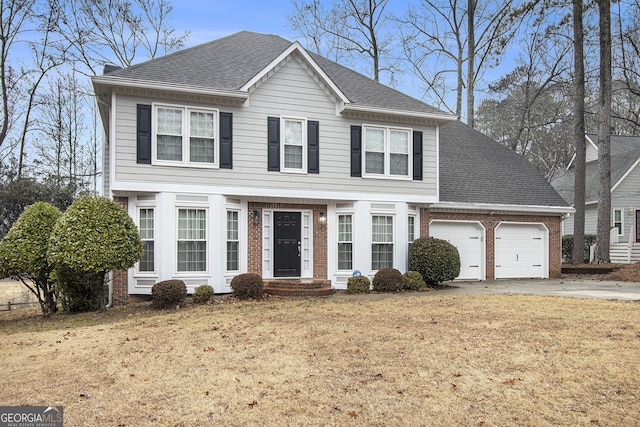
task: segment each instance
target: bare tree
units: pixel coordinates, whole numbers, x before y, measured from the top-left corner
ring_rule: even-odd
[[[178,34],[169,24],[169,18],[173,8],[167,0],[58,0],[63,3],[66,18],[59,21],[58,31],[72,47],[68,56],[77,64],[81,64],[87,68],[86,74],[93,75],[99,74],[104,64],[116,64],[123,67],[127,67],[142,59],[150,59],[180,48],[188,37],[189,32]]]
[[[385,62],[385,57],[389,52],[393,39],[388,27],[388,14],[385,10],[390,0],[337,0],[331,3],[330,7],[325,7],[321,0],[293,0],[294,11],[287,16],[290,25],[314,47],[318,53],[329,52],[331,57],[348,61],[348,57],[354,54],[365,57],[371,61],[371,75],[376,81],[380,81],[380,72],[389,71],[393,75],[394,68],[391,63]]]
[[[610,148],[611,126],[611,95],[612,83],[611,66],[612,62],[611,57],[612,42],[611,31],[610,0],[597,0],[599,13],[599,41],[600,51],[599,80],[600,84],[598,114],[598,164],[599,176],[598,199],[597,243],[596,263],[606,263],[610,261],[609,247],[610,243],[611,215],[611,161]]]
[[[404,18],[398,20],[402,36],[401,40],[404,56],[411,65],[415,75],[426,87],[425,92],[435,99],[435,105],[448,110],[458,116],[462,115],[462,103],[464,87],[464,65],[466,61],[465,47],[466,41],[463,30],[466,11],[459,3],[463,0],[447,0],[438,2],[433,0],[421,0],[420,7],[410,6]],[[455,74],[455,108],[448,105],[448,95],[453,85],[447,84],[448,74]]]
[[[574,206],[576,210],[574,218],[573,244],[572,262],[576,264],[584,262],[585,231],[586,153],[585,130],[585,84],[583,6],[583,0],[572,0],[573,10],[574,62],[574,142],[576,153],[574,161]]]
[[[427,92],[435,97],[438,104],[461,116],[463,98],[466,94],[466,120],[469,125],[474,126],[476,85],[487,69],[496,65],[515,34],[523,14],[516,14],[514,2],[507,0],[494,0],[483,2],[474,0],[422,0],[419,7],[412,7],[399,23],[408,27],[402,37],[404,53],[415,73],[425,85]],[[450,107],[445,99],[451,86],[455,87],[455,108]],[[455,84],[447,85],[448,74],[455,74]]]

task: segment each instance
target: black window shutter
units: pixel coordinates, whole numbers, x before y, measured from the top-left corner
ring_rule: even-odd
[[[151,164],[151,105],[137,104],[137,163],[142,164]]]
[[[423,133],[419,131],[414,131],[413,134],[413,180],[423,180]]]
[[[225,169],[232,169],[232,113],[224,112],[220,112],[220,168]]]
[[[276,117],[268,117],[268,171],[280,171],[280,118]]]
[[[307,142],[308,146],[308,173],[319,174],[319,121],[308,121],[308,128],[307,132],[308,140]]]
[[[351,177],[362,177],[362,130],[361,126],[357,126],[353,125],[351,128]]]

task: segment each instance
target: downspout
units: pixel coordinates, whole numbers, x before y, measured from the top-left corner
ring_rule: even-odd
[[[113,303],[113,272],[109,271],[106,276],[107,278],[109,290],[108,291],[108,302],[106,306],[106,308],[111,308]]]

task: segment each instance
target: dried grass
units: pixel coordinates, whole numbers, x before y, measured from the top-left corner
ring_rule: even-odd
[[[444,425],[554,425],[637,425],[640,411],[640,306],[631,302],[528,296],[441,296],[431,293],[381,299],[273,300],[203,306],[159,313],[140,306],[103,315],[55,316],[53,320],[22,319],[0,315],[0,346],[3,350],[0,405],[64,405],[66,426],[224,425],[365,425],[369,426]]]

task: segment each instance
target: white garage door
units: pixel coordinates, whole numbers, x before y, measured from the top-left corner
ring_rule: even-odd
[[[546,259],[548,251],[547,234],[543,224],[518,224],[502,223],[497,226],[495,233],[495,278],[544,278],[548,276]]]
[[[470,222],[458,222],[432,221],[429,227],[429,236],[448,241],[456,247],[460,255],[461,266],[460,273],[457,280],[484,280],[483,267],[484,259],[483,255],[484,251],[484,233],[482,228],[478,223]]]

